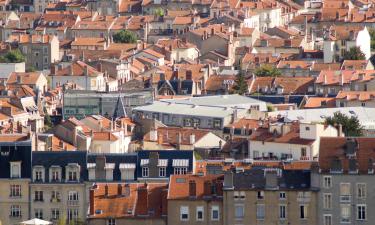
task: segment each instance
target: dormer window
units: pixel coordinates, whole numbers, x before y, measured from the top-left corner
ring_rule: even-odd
[[[10,172],[10,177],[13,178],[20,178],[21,176],[21,162],[10,162],[11,171]]]
[[[172,165],[174,168],[174,174],[178,175],[181,174],[186,174],[188,170],[189,162],[189,160],[185,159],[175,159],[172,161]]]
[[[66,168],[66,181],[71,182],[75,182],[79,181],[80,177],[79,178],[80,166],[77,164],[69,164]]]
[[[136,165],[133,163],[123,163],[125,164],[120,164],[119,169],[120,167],[121,175],[121,180],[134,180],[134,174]]]
[[[36,182],[44,182],[44,167],[40,166],[35,166],[33,170],[33,181]]]
[[[50,182],[60,182],[61,180],[61,167],[57,166],[52,166],[49,170],[49,176]]]
[[[112,181],[113,179],[113,171],[115,167],[115,164],[113,163],[106,163],[105,170],[106,176],[106,180],[108,181]]]

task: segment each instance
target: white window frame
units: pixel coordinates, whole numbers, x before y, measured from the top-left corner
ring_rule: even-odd
[[[356,207],[356,219],[360,221],[364,221],[367,220],[367,205],[365,204],[357,204]],[[364,208],[364,218],[361,216],[360,216],[359,212],[360,207],[363,208]]]
[[[333,225],[332,214],[324,214],[323,217],[323,225]]]
[[[306,204],[301,204],[299,207],[299,217],[301,220],[305,220],[308,219],[308,205]],[[301,211],[301,207],[303,207],[304,211],[303,217],[302,218]]]
[[[340,222],[343,223],[350,223],[351,219],[351,211],[352,209],[350,204],[340,204]],[[349,209],[345,212],[349,214],[347,215],[343,215],[343,210],[344,208]]]
[[[326,209],[332,209],[332,193],[323,193],[323,208]],[[327,201],[328,199],[328,203]]]
[[[21,207],[20,205],[11,205],[10,214],[11,217],[20,217],[22,216]]]
[[[332,188],[332,176],[323,176],[323,187],[327,189],[330,188]]]
[[[279,207],[279,219],[281,220],[285,220],[287,217],[287,205],[285,204],[280,204]]]
[[[286,196],[286,192],[279,192],[279,199],[281,200],[285,200],[287,195]]]
[[[107,218],[107,222],[106,225],[116,225],[116,220],[113,218],[109,218],[108,220]]]
[[[159,177],[166,177],[166,167],[159,167]]]
[[[196,221],[204,221],[204,207],[202,206],[197,206],[196,209]],[[202,218],[199,218],[198,215],[199,212],[202,212]]]
[[[263,204],[257,204],[256,207],[256,219],[259,220],[264,220],[265,218],[265,205]],[[261,209],[263,210],[260,210]],[[261,213],[262,212],[264,213]]]
[[[243,220],[245,215],[245,209],[243,204],[236,204],[234,207],[235,212],[234,210],[235,219],[238,220]],[[242,208],[242,212],[241,212],[242,214],[241,215],[237,215],[237,208]]]
[[[212,206],[211,209],[211,220],[214,221],[219,221],[220,219],[220,210],[219,206]],[[214,218],[214,212],[217,211],[217,218]]]
[[[51,219],[54,220],[58,220],[60,217],[60,209],[58,208],[52,208],[51,211]]]
[[[142,177],[149,177],[149,168],[147,167],[142,167]]]
[[[189,216],[190,218],[189,211],[189,207],[187,206],[180,206],[180,221],[189,221]],[[183,218],[183,215],[187,215],[187,218]]]
[[[10,162],[10,177],[13,178],[21,178],[21,162]]]
[[[15,197],[21,197],[22,195],[21,189],[21,185],[17,184],[11,184],[10,187],[10,197],[14,198]]]
[[[367,195],[367,187],[366,183],[357,183],[356,186],[357,198],[361,199],[365,199]],[[362,188],[359,187],[362,186]]]
[[[79,201],[79,195],[78,191],[69,191],[68,194],[68,201]]]

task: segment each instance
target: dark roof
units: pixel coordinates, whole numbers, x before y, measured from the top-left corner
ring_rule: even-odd
[[[66,180],[65,179],[65,167],[70,163],[75,163],[79,164],[81,168],[80,171],[80,182],[86,181],[88,177],[87,166],[86,167],[87,161],[87,151],[63,151],[59,152],[53,151],[49,151],[47,152],[32,152],[32,166],[43,166],[46,170],[52,166],[60,166],[62,169],[62,181]],[[45,174],[45,181],[49,180],[49,174],[47,171]]]
[[[285,96],[281,95],[263,95],[259,96],[249,96],[251,97],[258,100],[263,101],[274,104],[281,104],[285,103]],[[300,105],[300,104],[304,98],[305,95],[290,95],[288,96],[289,98],[288,103],[294,103],[298,105]]]
[[[242,173],[233,173],[233,184],[235,189],[255,189],[253,190],[262,189],[266,189],[265,167],[254,167],[253,169],[247,170]],[[309,189],[310,187],[310,170],[281,170],[280,168],[281,174],[277,179],[278,181],[278,186],[280,190]]]
[[[10,162],[14,162],[21,161],[21,178],[31,178],[31,141],[22,141],[18,142],[0,142],[0,178],[10,178]]]
[[[133,153],[135,154],[88,154],[87,161],[89,163],[96,163],[96,157],[99,156],[105,156],[106,160],[106,163],[114,163],[115,165],[115,167],[113,171],[113,181],[121,181],[121,172],[119,166],[123,163],[132,163],[136,164],[137,162],[137,154]]]

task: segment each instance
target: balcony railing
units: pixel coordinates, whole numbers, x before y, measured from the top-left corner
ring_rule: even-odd
[[[340,202],[351,202],[351,196],[349,195],[340,195]]]
[[[68,200],[67,203],[68,206],[79,206],[79,200]]]

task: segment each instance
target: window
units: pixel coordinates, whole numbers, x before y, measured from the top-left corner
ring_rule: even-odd
[[[68,181],[77,181],[77,172],[75,171],[69,171],[68,176]]]
[[[219,219],[220,213],[219,211],[219,207],[217,206],[212,206],[211,211],[211,220],[218,221]]]
[[[366,198],[366,184],[364,183],[357,183],[357,198]]]
[[[13,205],[11,206],[10,215],[12,217],[21,217],[21,206],[17,205]]]
[[[366,220],[366,205],[357,205],[357,220]]]
[[[79,199],[78,192],[76,191],[69,191],[68,194],[68,200],[71,201],[78,201]]]
[[[166,167],[159,167],[159,177],[165,177],[166,175]]]
[[[11,175],[10,173],[11,178],[20,178],[21,176],[21,162],[10,162],[11,166]]]
[[[34,194],[34,201],[43,201],[43,191],[35,191]]]
[[[305,127],[305,130],[308,131],[310,130],[310,127]]]
[[[10,197],[21,197],[21,185],[10,185]]]
[[[323,208],[326,209],[331,209],[332,205],[332,194],[330,193],[324,193],[323,196]]]
[[[214,118],[213,123],[214,128],[220,129],[221,127],[221,120],[219,119],[215,119]]]
[[[306,157],[307,155],[307,151],[305,147],[302,147],[301,150],[301,157]]]
[[[308,209],[307,205],[300,205],[300,219],[306,219],[308,215],[307,214],[307,210],[308,212],[307,207]]]
[[[79,213],[78,209],[68,209],[68,221],[77,221],[78,219]]]
[[[148,177],[149,175],[149,168],[147,167],[142,167],[142,177]]]
[[[263,220],[265,217],[265,205],[263,204],[258,204],[256,208],[256,218],[259,220]]]
[[[340,183],[340,202],[349,202],[351,201],[350,196],[351,198],[350,183]]]
[[[328,214],[325,214],[323,217],[323,225],[332,225],[332,215]]]
[[[351,210],[350,204],[342,204],[340,205],[341,211],[340,209],[341,213],[341,222],[345,223],[349,223],[350,222]]]
[[[116,225],[116,220],[112,218],[107,220],[107,225]]]
[[[35,209],[35,218],[42,219],[43,219],[43,210],[41,209]]]
[[[186,174],[187,172],[187,167],[175,167],[174,170],[174,174],[178,175],[182,174]]]
[[[57,191],[52,191],[51,194],[51,202],[60,202],[60,193]]]
[[[364,102],[362,102],[361,105],[362,107],[366,107],[366,103]]]
[[[280,192],[279,195],[279,199],[286,199],[286,193],[284,192]]]
[[[55,170],[53,171],[52,172],[52,181],[59,181],[60,179],[59,175],[59,171]]]
[[[197,206],[196,211],[196,220],[199,221],[203,221],[204,219],[204,210],[203,206]]]
[[[279,218],[282,219],[286,219],[286,205],[279,205]]]
[[[200,123],[200,119],[196,118],[193,118],[193,127],[199,127]]]
[[[181,206],[180,209],[180,220],[183,221],[188,221],[189,219],[189,210],[188,206]]]
[[[185,120],[184,118],[184,126],[187,127],[191,127],[192,125],[192,120],[190,118],[186,118]]]
[[[330,176],[324,176],[323,179],[323,187],[326,188],[331,188],[332,186],[332,177]]]
[[[52,220],[58,220],[60,217],[60,213],[59,209],[54,208],[54,209],[51,210]]]
[[[240,220],[242,220],[244,217],[244,206],[242,205],[235,205],[235,219]]]
[[[258,191],[257,194],[257,199],[264,199],[264,191]]]
[[[36,170],[34,175],[35,177],[34,181],[38,182],[42,182],[43,180],[43,174],[41,170]]]

